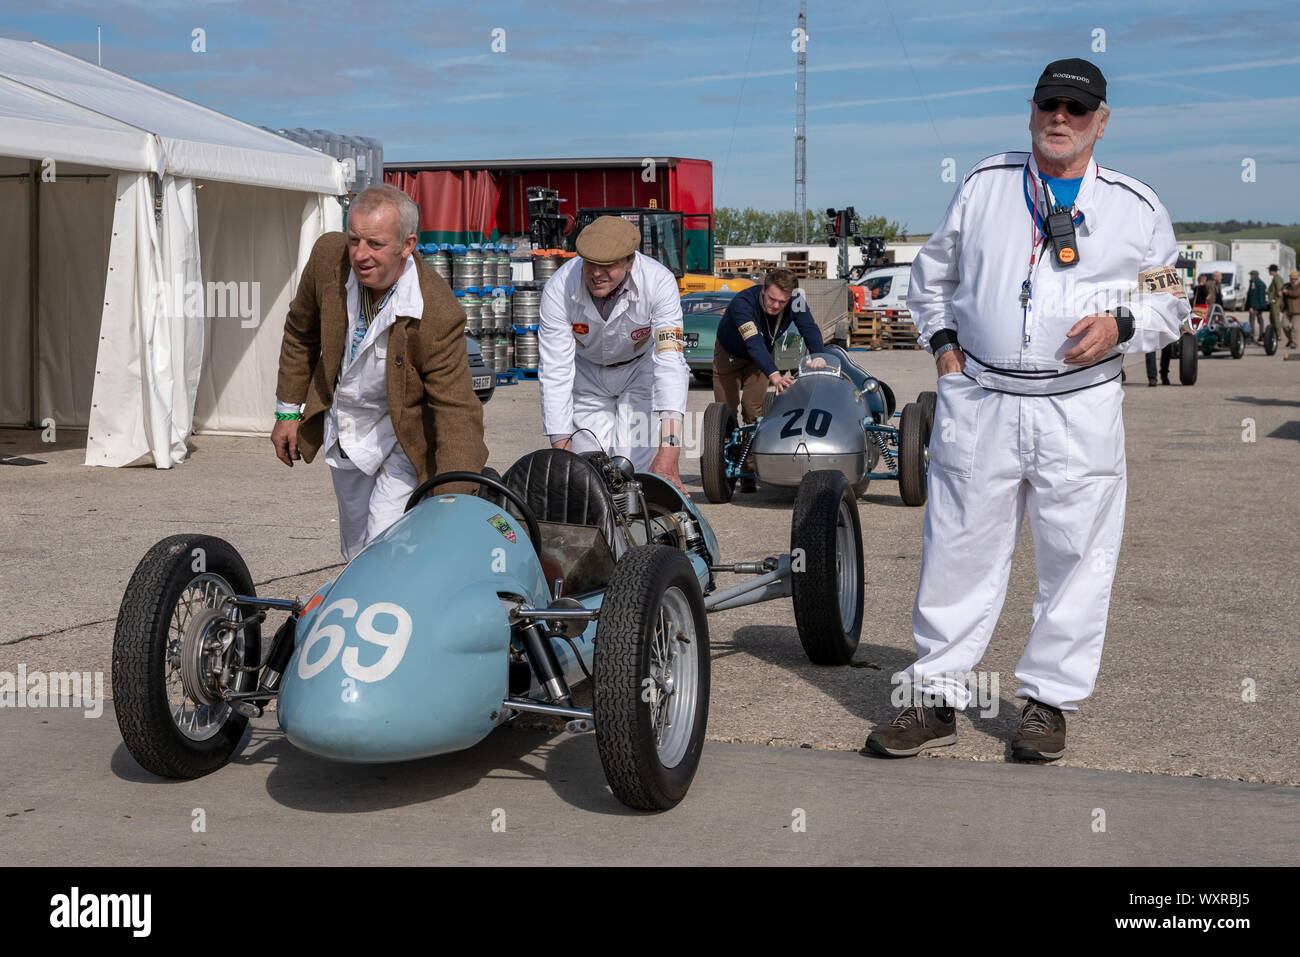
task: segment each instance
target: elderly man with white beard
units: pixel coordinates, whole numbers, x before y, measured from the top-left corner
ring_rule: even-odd
[[[1174,266],[1176,246],[1168,214],[1150,186],[1096,163],[1092,149],[1107,125],[1106,81],[1096,66],[1082,59],[1051,62],[1040,76],[1030,106],[1031,153],[1009,152],[986,158],[965,177],[942,221],[913,263],[908,304],[922,344],[936,357],[939,379],[930,456],[922,567],[912,621],[918,660],[896,678],[913,691],[912,703],[867,738],[867,751],[896,758],[955,742],[955,711],[969,704],[968,678],[981,659],[1001,611],[1022,517],[1029,516],[1038,581],[1031,631],[1016,670],[1019,697],[1026,699],[1011,751],[1016,760],[1055,760],[1065,752],[1065,716],[1093,691],[1099,667],[1125,514],[1126,470],[1120,377],[1124,353],[1151,352],[1176,339],[1189,310]]]

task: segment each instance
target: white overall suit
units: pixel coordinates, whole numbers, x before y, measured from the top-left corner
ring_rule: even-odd
[[[572,451],[579,452],[602,448],[611,455],[626,455],[637,470],[647,470],[658,446],[659,417],[681,418],[684,414],[690,373],[682,352],[682,316],[678,286],[672,272],[658,262],[637,252],[625,286],[607,320],[602,319],[583,280],[581,258],[575,257],[559,269],[545,285],[540,306],[539,333],[539,375],[544,431],[553,442],[572,435]]]
[[[1180,283],[1170,280],[1177,252],[1169,217],[1153,191],[1141,182],[1090,162],[1076,198],[1078,261],[1065,267],[1042,245],[1030,277],[1033,224],[1026,186],[1039,175],[1031,153],[1003,153],[984,160],[964,179],[942,222],[913,262],[908,304],[924,347],[939,330],[953,330],[967,359],[964,371],[940,377],[930,456],[922,567],[912,620],[918,660],[903,673],[913,687],[963,709],[969,701],[967,677],[981,659],[999,617],[1022,518],[1029,513],[1039,586],[1033,605],[1033,625],[1015,673],[1021,685],[1015,694],[1071,711],[1091,693],[1098,672],[1125,512],[1126,471],[1120,378],[1123,353],[1147,353],[1175,340],[1189,309]],[[1133,333],[1106,358],[1085,369],[1063,363],[1064,353],[1079,341],[1065,334],[1081,318],[1123,306],[1132,314]],[[1021,293],[1027,275],[1031,280],[1030,308],[1022,310]]]

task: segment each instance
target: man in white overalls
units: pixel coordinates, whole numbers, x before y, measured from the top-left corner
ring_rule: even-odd
[[[601,216],[581,231],[576,243],[577,256],[559,269],[546,284],[541,300],[539,326],[539,373],[544,429],[553,447],[581,452],[600,448],[610,454],[627,456],[637,470],[655,472],[682,489],[678,463],[690,371],[682,353],[682,317],[679,289],[672,271],[637,251],[641,233],[635,225],[617,216]]]
[[[1174,266],[1177,252],[1169,216],[1152,189],[1140,181],[1097,164],[1091,155],[1108,119],[1105,78],[1091,62],[1072,58],[1047,65],[1029,105],[1033,152],[1002,153],[982,161],[966,176],[941,223],[913,262],[908,303],[921,343],[936,357],[939,379],[930,456],[922,567],[912,622],[918,660],[898,677],[917,695],[890,724],[873,730],[866,748],[896,758],[955,741],[955,711],[969,703],[968,678],[982,657],[1000,614],[1021,522],[1029,515],[1039,586],[1028,640],[1015,672],[1025,704],[1011,751],[1018,760],[1055,760],[1065,752],[1065,717],[1091,694],[1098,673],[1125,513],[1126,477],[1121,384],[1122,353],[1149,353],[1176,339],[1189,308]]]

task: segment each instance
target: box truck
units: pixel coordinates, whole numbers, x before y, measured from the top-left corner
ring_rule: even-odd
[[[1241,286],[1243,303],[1240,308],[1244,308],[1244,299],[1249,283],[1249,270],[1258,270],[1260,279],[1267,285],[1270,281],[1269,265],[1277,265],[1284,282],[1288,280],[1290,271],[1296,268],[1296,251],[1290,246],[1275,239],[1249,239],[1245,240],[1234,240],[1231,245],[1231,257],[1242,279]]]

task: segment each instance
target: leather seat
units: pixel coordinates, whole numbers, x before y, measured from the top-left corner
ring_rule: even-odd
[[[506,485],[524,499],[540,521],[594,526],[600,529],[614,554],[618,554],[619,538],[616,531],[616,507],[600,471],[583,457],[569,451],[558,449],[541,449],[524,456],[509,468],[502,479]]]

